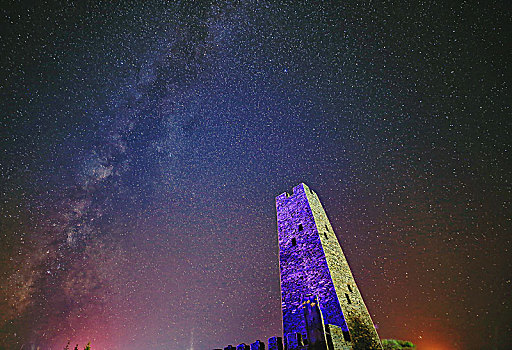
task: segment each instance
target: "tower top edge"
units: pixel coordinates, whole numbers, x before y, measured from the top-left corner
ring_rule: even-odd
[[[282,201],[290,197],[295,195],[300,194],[307,192],[311,192],[311,191],[308,186],[304,183],[300,183],[300,184],[294,187],[293,186],[293,191],[291,195],[286,192],[283,193],[276,197],[276,201]]]

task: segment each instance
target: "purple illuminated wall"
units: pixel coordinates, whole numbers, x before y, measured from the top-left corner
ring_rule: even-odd
[[[317,195],[304,184],[294,187],[292,196],[284,193],[276,198],[277,219],[280,263],[283,320],[283,329],[285,337],[290,333],[301,333],[304,337],[307,333],[302,304],[310,296],[317,297],[330,340],[334,349],[348,349],[364,340],[366,349],[382,349],[379,338],[341,247]]]
[[[305,192],[308,188],[303,183],[293,188],[293,195],[289,196],[285,193],[276,198],[281,281],[283,324],[284,334],[295,332],[306,334],[306,329],[302,307],[304,297],[310,295],[316,295],[319,300],[325,323],[336,325],[347,331],[346,324],[336,292],[310,205]]]

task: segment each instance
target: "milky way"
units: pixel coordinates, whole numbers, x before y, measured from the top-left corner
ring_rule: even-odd
[[[344,3],[210,2],[97,2],[51,2],[31,7],[18,4],[2,5],[1,114],[0,350],[25,348],[62,349],[67,342],[93,345],[93,349],[207,349],[263,339],[282,333],[274,197],[303,181],[318,193],[332,222],[381,337],[412,340],[421,349],[512,348],[511,239],[510,93],[509,86],[510,7],[501,3],[448,6],[434,2],[423,4],[388,2],[381,4]]]

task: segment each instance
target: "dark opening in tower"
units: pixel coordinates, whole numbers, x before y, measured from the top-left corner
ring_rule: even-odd
[[[343,337],[345,341],[351,341],[350,335],[348,331],[343,330],[342,333],[343,333]]]

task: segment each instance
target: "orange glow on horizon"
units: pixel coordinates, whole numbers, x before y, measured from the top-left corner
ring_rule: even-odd
[[[452,339],[451,340],[445,339],[441,339],[443,338],[435,335],[431,337],[423,337],[423,339],[417,339],[416,341],[412,341],[416,346],[416,350],[463,350],[458,343]]]
[[[450,350],[454,348],[448,345],[434,341],[420,341],[422,342],[417,342],[417,349],[420,350]]]

